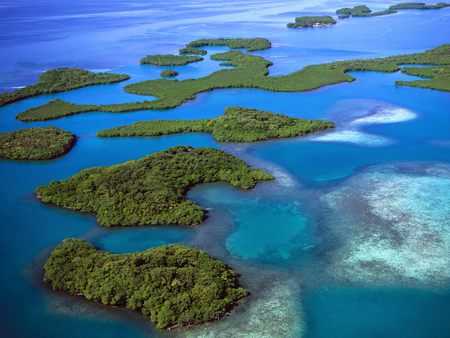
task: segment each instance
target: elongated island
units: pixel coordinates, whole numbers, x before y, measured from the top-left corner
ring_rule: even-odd
[[[103,137],[144,136],[156,136],[187,132],[204,132],[211,133],[217,141],[224,142],[251,142],[279,138],[299,136],[334,127],[332,122],[320,120],[309,120],[294,118],[279,114],[275,114],[271,112],[241,107],[230,107],[225,110],[225,115],[213,119],[193,120],[165,120],[145,121],[137,122],[129,126],[122,126],[100,131],[96,135]]]

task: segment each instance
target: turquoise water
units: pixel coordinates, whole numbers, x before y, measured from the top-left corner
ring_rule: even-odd
[[[256,53],[275,62],[270,74],[283,74],[311,64],[335,60],[416,52],[448,42],[450,10],[402,13],[386,17],[340,21],[335,27],[310,30],[285,30],[284,25],[299,13],[330,13],[342,3],[247,1],[209,4],[178,1],[175,9],[164,3],[130,2],[92,2],[88,5],[52,1],[0,3],[1,44],[6,56],[0,60],[2,90],[32,82],[44,68],[66,65],[128,73],[133,77],[124,83],[96,86],[28,99],[0,108],[0,132],[32,126],[53,125],[75,132],[79,139],[71,152],[57,161],[30,162],[1,161],[0,289],[2,337],[156,337],[160,336],[253,337],[447,337],[450,330],[450,271],[450,190],[450,94],[431,90],[393,86],[396,80],[413,78],[402,74],[353,73],[357,81],[303,93],[275,93],[249,89],[228,89],[199,94],[196,99],[172,110],[123,113],[87,113],[47,122],[25,123],[15,120],[15,114],[57,98],[79,103],[118,103],[145,99],[122,91],[124,84],[158,77],[162,67],[140,66],[136,62],[143,54],[173,52],[194,38],[225,36],[265,36],[273,41],[273,49]],[[182,243],[205,249],[240,272],[243,283],[253,294],[225,320],[200,328],[168,333],[157,332],[137,314],[119,309],[110,309],[50,291],[42,282],[41,266],[51,249],[65,237],[80,237],[92,241],[100,248],[119,253],[132,252],[168,243]],[[241,191],[224,184],[199,185],[190,191],[188,196],[209,210],[206,222],[198,227],[143,227],[127,229],[101,229],[92,216],[41,204],[32,194],[36,186],[67,177],[87,167],[120,163],[180,144],[224,149],[273,174],[277,180],[260,184],[253,190]],[[278,140],[246,145],[217,143],[209,134],[188,134],[151,138],[98,139],[94,134],[99,130],[142,120],[208,118],[218,116],[231,104],[266,109],[296,117],[330,119],[336,123],[337,129],[308,137]],[[209,60],[177,68],[182,79],[204,76],[220,68],[219,62]],[[381,0],[372,6],[386,7]],[[209,54],[225,49],[211,48]],[[22,30],[16,29],[20,17]]]

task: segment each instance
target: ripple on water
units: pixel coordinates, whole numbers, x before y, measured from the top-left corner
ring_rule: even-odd
[[[410,283],[424,286],[433,285],[448,285],[450,278],[450,164],[402,164],[379,167],[361,173],[350,179],[340,187],[323,197],[334,212],[349,213],[348,224],[340,224],[336,222],[329,228],[336,233],[341,243],[330,255],[330,274],[353,282]]]

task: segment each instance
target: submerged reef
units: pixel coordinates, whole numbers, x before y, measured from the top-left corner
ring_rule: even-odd
[[[145,121],[137,122],[129,126],[122,126],[100,131],[97,135],[103,137],[134,136],[156,136],[187,132],[204,132],[211,133],[217,141],[224,142],[252,142],[276,138],[299,136],[334,127],[332,122],[320,120],[308,120],[295,118],[291,118],[287,116],[266,111],[240,107],[230,107],[225,110],[225,114],[216,118],[200,120],[163,120]]]
[[[299,17],[295,18],[295,22],[293,23],[288,23],[287,26],[289,28],[295,28],[316,27],[321,27],[328,26],[336,24],[336,21],[330,16],[301,16],[303,17]]]
[[[185,65],[190,63],[202,61],[204,59],[198,56],[176,55],[166,54],[168,55],[149,55],[141,59],[140,62],[141,64],[145,64],[161,66],[178,66]]]
[[[264,38],[234,38],[230,39],[221,38],[217,39],[201,39],[195,40],[187,44],[186,47],[179,50],[179,54],[185,54],[206,55],[207,52],[198,48],[212,46],[227,46],[231,49],[245,49],[250,52],[253,51],[257,51],[267,49],[272,47],[270,41]]]
[[[123,226],[169,224],[194,225],[203,222],[205,212],[203,208],[191,201],[185,198],[187,191],[196,184],[222,181],[242,189],[249,189],[255,186],[257,182],[274,179],[272,176],[260,170],[251,168],[243,161],[223,151],[207,148],[197,148],[177,146],[150,155],[137,160],[107,167],[96,167],[84,170],[68,179],[60,181],[53,181],[36,189],[38,197],[44,202],[84,212],[95,213],[99,224],[105,226]]]
[[[123,81],[130,78],[128,75],[107,73],[95,73],[87,71],[83,69],[75,68],[56,68],[58,69],[49,70],[40,75],[37,83],[12,92],[0,93],[0,106],[2,106],[27,98],[44,94],[60,92],[79,88],[92,85],[103,84],[108,84]]]
[[[166,329],[201,324],[221,318],[235,306],[239,300],[247,296],[248,292],[239,285],[238,274],[218,260],[211,257],[203,251],[176,244],[152,248],[146,251],[129,254],[115,254],[98,250],[89,243],[79,239],[66,239],[54,249],[44,266],[44,281],[50,284],[53,290],[63,290],[73,295],[82,296],[88,300],[99,302],[105,305],[119,306],[140,312],[159,329]]]
[[[56,158],[61,156],[68,152],[73,146],[75,142],[76,136],[70,132],[54,127],[34,127],[0,134],[0,158],[18,160],[47,160]]]
[[[446,164],[423,164],[408,163],[404,164],[378,166],[365,171],[351,178],[340,187],[324,196],[324,200],[331,209],[329,229],[334,234],[333,241],[335,248],[329,255],[329,274],[336,278],[359,284],[409,284],[419,286],[436,286],[447,285],[450,280],[450,258],[448,250],[450,246],[450,194],[450,166]]]

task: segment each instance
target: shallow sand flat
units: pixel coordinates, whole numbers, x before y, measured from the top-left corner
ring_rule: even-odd
[[[335,223],[328,229],[336,234],[339,244],[330,254],[329,274],[351,282],[366,283],[404,283],[425,286],[449,284],[450,275],[450,166],[446,164],[400,164],[375,167],[353,177],[340,187],[326,195],[324,199],[333,210],[348,213],[347,224]]]

